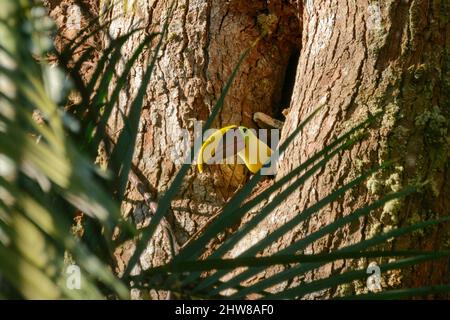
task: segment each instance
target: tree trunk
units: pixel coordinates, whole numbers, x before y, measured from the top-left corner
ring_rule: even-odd
[[[304,185],[248,236],[248,242],[253,243],[268,233],[260,230],[272,231],[343,184],[377,163],[395,158],[395,166],[389,170],[371,177],[365,186],[351,192],[298,227],[270,248],[266,253],[273,253],[297,240],[389,192],[398,191],[405,185],[427,182],[422,192],[406,199],[388,202],[382,209],[339,232],[321,239],[306,249],[304,253],[318,253],[343,247],[371,237],[379,232],[446,214],[450,211],[449,130],[449,22],[450,7],[447,1],[394,1],[382,3],[370,1],[309,1],[299,10],[303,19],[301,49],[296,80],[288,117],[283,130],[283,137],[289,135],[307,115],[320,105],[326,105],[292,144],[279,164],[278,178],[284,175],[357,123],[380,110],[385,111],[382,120],[375,124],[366,139],[347,152],[339,155],[318,174]],[[418,286],[448,281],[448,260],[422,265],[407,273],[391,272],[382,276],[384,288],[403,286]],[[423,249],[434,250],[448,247],[448,225],[389,242],[386,247],[397,249]],[[272,290],[280,290],[337,273],[367,265],[367,261],[340,261],[311,272],[305,279],[285,283]],[[365,284],[358,282],[350,286],[343,286],[336,291],[322,291],[307,298],[325,298],[346,293],[361,293],[367,291]],[[266,270],[259,278],[268,277],[279,269]]]
[[[314,253],[337,249],[370,237],[381,231],[450,213],[449,135],[450,87],[449,26],[450,6],[446,0],[370,1],[324,1],[244,1],[186,0],[175,2],[167,40],[158,56],[156,68],[147,91],[134,162],[143,181],[159,197],[168,187],[181,164],[173,159],[183,160],[186,156],[179,147],[183,129],[193,132],[193,121],[206,120],[224,85],[242,53],[269,27],[272,32],[251,53],[240,70],[214,127],[237,124],[256,128],[251,116],[258,111],[280,118],[282,110],[289,107],[281,138],[287,137],[307,115],[320,105],[325,106],[280,159],[277,180],[341,134],[371,114],[384,110],[382,120],[373,125],[366,139],[337,157],[291,196],[241,242],[231,255],[241,251],[363,171],[388,159],[397,159],[391,170],[373,176],[368,182],[325,209],[278,241],[265,254],[272,253],[389,192],[396,191],[409,184],[427,182],[421,193],[405,200],[390,202],[381,210],[331,236],[321,239],[304,251]],[[249,173],[242,169],[233,180],[228,171],[211,169],[200,175],[193,166],[171,208],[170,221],[174,228],[178,244],[182,245],[216,212],[248,177]],[[145,32],[139,33],[125,46],[124,57],[128,57],[147,33],[161,30],[171,2],[159,0],[116,1],[110,15],[115,18],[108,31],[114,38],[138,26],[145,28]],[[421,266],[407,273],[392,272],[383,276],[383,287],[416,286],[448,280],[448,263],[440,261]],[[416,248],[435,250],[449,244],[448,228],[441,227],[390,242],[385,246],[397,249]],[[161,229],[141,258],[141,268],[162,264],[171,257]],[[368,262],[342,261],[311,272],[305,279],[292,281],[271,289],[279,290],[363,265]],[[147,59],[141,59],[130,76],[126,92],[122,92],[118,109],[126,113],[147,65]],[[124,212],[142,222],[149,214],[140,194],[130,186]],[[332,291],[324,291],[310,297],[326,298],[350,292],[364,292],[361,282]],[[117,112],[109,125],[112,133],[122,130],[121,114]],[[133,244],[118,251],[118,261],[126,262],[133,249]],[[267,277],[281,269],[265,270],[258,278]]]
[[[299,25],[291,6],[285,5],[269,5],[264,1],[254,1],[250,4],[233,1],[229,3],[218,1],[176,1],[171,18],[167,40],[158,55],[158,60],[146,96],[134,161],[139,171],[138,175],[158,197],[167,189],[187,154],[180,148],[183,130],[193,131],[195,121],[205,121],[242,53],[259,37],[272,18],[273,34],[254,49],[239,71],[239,75],[227,96],[225,104],[213,127],[218,128],[233,124],[240,124],[250,127],[256,127],[252,119],[254,112],[262,112],[272,115],[280,112],[281,102],[286,100],[283,86],[288,62],[296,57]],[[218,169],[210,168],[201,175],[193,165],[177,198],[172,203],[169,220],[175,232],[177,244],[182,245],[217,212],[240,186],[245,182],[249,175],[241,165],[235,172],[227,171],[225,166]],[[145,33],[138,34],[125,46],[124,55],[125,59],[131,55],[133,50],[146,34],[160,30],[167,16],[171,1],[117,1],[109,16],[118,18],[111,23],[109,34],[116,37],[136,27],[145,27]],[[152,265],[158,265],[170,259],[168,243],[161,228],[141,258],[141,267],[145,269]],[[128,91],[122,94],[118,109],[126,113],[148,61],[144,60],[134,68],[128,84]],[[144,221],[149,215],[148,208],[144,203],[135,205],[135,201],[142,201],[141,195],[131,187],[127,195],[128,202],[124,209],[126,215],[131,215],[138,221]],[[122,128],[121,113],[117,112],[111,122],[111,132],[117,132]],[[131,246],[118,251],[119,261],[126,262],[135,246]]]

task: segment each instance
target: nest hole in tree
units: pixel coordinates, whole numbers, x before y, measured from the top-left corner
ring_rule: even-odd
[[[280,98],[278,103],[274,104],[273,115],[274,118],[279,120],[284,121],[283,110],[289,108],[294,90],[297,72],[297,68],[300,57],[300,50],[298,47],[294,47],[291,53],[287,64],[286,65],[284,73],[284,79],[281,85],[281,91]]]

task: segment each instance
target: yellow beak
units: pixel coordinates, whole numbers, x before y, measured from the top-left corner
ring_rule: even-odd
[[[232,125],[223,128],[217,131],[206,139],[201,148],[197,157],[197,165],[199,172],[203,172],[203,164],[211,160],[212,157],[224,156],[223,146],[227,148],[233,147],[234,153],[238,155],[244,162],[249,171],[254,174],[258,172],[266,162],[270,159],[272,152],[269,146],[260,140],[258,138],[252,130],[242,126],[239,127]],[[229,130],[234,130],[234,138],[232,142],[227,144],[224,138]]]

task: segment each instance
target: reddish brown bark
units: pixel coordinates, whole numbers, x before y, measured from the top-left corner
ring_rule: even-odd
[[[403,201],[390,202],[369,217],[320,240],[306,249],[305,253],[325,252],[346,246],[371,237],[379,232],[448,214],[450,210],[449,189],[449,103],[446,93],[449,89],[448,83],[449,7],[444,1],[398,1],[380,4],[368,1],[346,2],[342,1],[306,1],[305,7],[301,9],[303,20],[301,53],[293,98],[283,133],[284,138],[290,134],[307,115],[320,105],[325,104],[323,110],[290,147],[280,164],[279,177],[283,176],[336,137],[368,116],[380,110],[385,111],[382,120],[374,125],[366,139],[347,152],[342,153],[280,206],[249,238],[254,243],[255,237],[267,235],[262,230],[270,232],[360,173],[374,165],[395,158],[395,167],[371,178],[366,185],[348,193],[343,199],[326,208],[282,239],[265,253],[274,253],[293,241],[299,239],[387,193],[399,190],[406,185],[427,182],[421,192]],[[449,281],[447,261],[424,264],[404,272],[391,272],[382,276],[384,289],[400,286],[417,286]],[[436,250],[448,247],[448,225],[413,234],[387,243],[385,248]],[[273,290],[279,290],[355,268],[367,266],[368,261],[340,261],[309,273],[305,279],[282,284]],[[345,293],[359,293],[367,291],[364,283],[354,283],[332,291],[325,291],[309,296],[324,298]],[[275,268],[260,276],[266,277],[280,270]]]
[[[361,0],[355,1],[271,1],[185,1],[177,2],[172,17],[167,41],[159,55],[156,71],[148,88],[134,161],[146,183],[159,195],[167,189],[180,164],[172,162],[167,155],[175,151],[182,128],[192,130],[192,120],[205,120],[242,52],[260,35],[267,21],[276,21],[271,36],[265,38],[251,54],[240,71],[215,126],[238,124],[255,127],[251,119],[254,112],[260,111],[277,116],[290,104],[282,134],[286,138],[307,115],[320,105],[325,106],[289,148],[279,164],[277,180],[325,145],[371,114],[384,110],[383,119],[373,125],[366,139],[334,159],[278,208],[230,254],[235,255],[338,187],[374,165],[395,158],[395,165],[388,170],[373,176],[368,182],[310,219],[273,245],[265,254],[275,252],[296,240],[388,193],[408,185],[426,182],[420,193],[403,201],[392,202],[374,214],[319,241],[306,249],[307,253],[333,250],[368,238],[379,232],[450,213],[449,129],[449,25],[450,7],[446,0],[422,0],[379,2]],[[172,204],[171,221],[176,231],[178,244],[182,244],[204,224],[212,214],[220,209],[240,183],[233,183],[226,189],[229,173],[214,169],[199,175],[193,166],[178,197]],[[113,8],[111,16],[117,16],[107,31],[113,36],[118,36],[137,26],[145,27],[147,33],[160,30],[170,4],[166,1],[136,0],[126,11],[121,0]],[[394,272],[382,276],[384,289],[399,286],[418,286],[448,280],[447,263],[440,261],[420,266],[404,273]],[[410,248],[435,250],[449,245],[448,228],[444,226],[389,242],[386,247],[401,249]],[[368,261],[340,261],[310,273],[303,281],[298,279],[271,289],[279,290],[350,269],[367,266]],[[141,259],[143,269],[171,259],[163,233],[159,232]],[[126,113],[146,65],[146,59],[142,59],[130,75],[127,91],[122,94],[118,107]],[[148,209],[137,191],[131,188],[124,206],[125,214],[141,219],[148,217]],[[324,298],[351,292],[358,293],[367,291],[363,283],[354,283],[348,286],[307,296]],[[123,56],[128,57],[145,34],[140,33],[127,43]],[[285,82],[293,68],[297,70],[292,100]],[[111,122],[111,132],[116,132],[123,127],[117,115]],[[121,249],[120,260],[126,261],[134,245]],[[260,278],[267,277],[281,269],[271,269],[261,274]],[[298,64],[294,56],[299,49],[300,56]],[[241,172],[244,180],[249,173]]]

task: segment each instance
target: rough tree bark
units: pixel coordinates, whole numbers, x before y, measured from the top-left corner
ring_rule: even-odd
[[[216,122],[215,128],[237,123],[255,128],[252,118],[254,113],[260,111],[270,114],[276,113],[283,98],[283,88],[286,69],[289,61],[296,53],[296,45],[299,26],[290,6],[280,4],[271,6],[264,1],[254,1],[249,5],[242,2],[198,1],[177,1],[171,19],[167,41],[160,52],[157,65],[148,89],[134,161],[148,185],[157,195],[161,195],[168,187],[180,164],[172,161],[174,151],[181,162],[187,157],[180,149],[182,130],[188,129],[192,134],[194,121],[206,120],[224,85],[241,55],[262,33],[272,18],[274,35],[259,44],[247,59],[227,97],[225,105]],[[233,174],[238,177],[231,179],[229,171],[209,169],[205,174],[199,174],[193,166],[177,199],[173,202],[170,217],[179,245],[183,244],[217,211],[249,175],[241,168]],[[128,2],[129,8],[125,10],[121,1],[112,10],[111,17],[120,17],[111,24],[109,31],[113,38],[137,26],[145,26],[147,33],[160,30],[171,3],[166,1],[139,1],[132,3]],[[161,229],[140,261],[143,269],[159,264],[170,259],[169,249]],[[128,196],[130,203],[125,206],[125,215],[133,215],[139,222],[148,217],[148,208],[145,204],[135,206],[133,200],[142,201],[142,196],[131,187]],[[130,77],[129,92],[123,94],[119,108],[126,113],[130,98],[141,78],[146,62],[142,60]],[[128,48],[124,52],[126,57],[145,35],[141,34],[127,44]],[[119,261],[126,261],[135,246],[131,245],[119,252]],[[118,112],[111,124],[113,133],[121,128],[120,117]],[[288,19],[279,19],[280,16],[293,17]]]
[[[300,121],[318,106],[325,103],[325,108],[289,148],[279,166],[279,178],[356,123],[379,110],[384,110],[383,119],[375,125],[365,141],[337,157],[323,170],[295,193],[249,236],[253,241],[271,231],[355,176],[363,170],[389,159],[396,159],[395,168],[370,178],[366,187],[350,192],[342,199],[324,210],[271,247],[267,253],[272,253],[298,239],[388,192],[397,191],[409,184],[426,181],[426,185],[420,194],[402,201],[398,200],[387,203],[382,210],[330,236],[325,237],[306,249],[307,253],[316,253],[339,248],[368,238],[379,232],[448,213],[450,209],[449,158],[449,57],[448,52],[450,7],[447,1],[310,1],[300,8],[303,19],[301,50],[294,93],[283,133],[284,138],[294,130]],[[420,266],[408,272],[392,272],[383,276],[383,287],[418,286],[448,280],[448,260]],[[386,246],[398,249],[416,248],[433,249],[448,247],[448,226],[389,242]],[[298,279],[272,289],[279,290],[306,281],[318,279],[353,268],[364,266],[364,261],[340,261],[310,273],[303,281]],[[365,292],[365,284],[356,283],[340,287],[337,291],[323,291],[310,296],[324,298],[344,293]],[[266,277],[279,269],[264,272],[260,277]]]
[[[408,0],[388,1],[354,0],[256,1],[180,0],[175,2],[167,41],[159,55],[155,72],[148,88],[134,160],[141,177],[158,197],[167,189],[180,164],[174,163],[168,155],[173,152],[184,158],[179,149],[181,129],[193,130],[192,121],[206,119],[238,57],[261,33],[268,24],[274,32],[259,44],[242,67],[215,126],[238,124],[255,127],[251,116],[258,110],[279,118],[283,109],[289,107],[282,137],[289,135],[307,115],[320,105],[326,105],[301,135],[295,140],[279,163],[278,179],[349,128],[379,110],[385,111],[382,120],[375,124],[364,141],[337,157],[278,208],[229,254],[235,255],[344,183],[375,164],[390,159],[396,159],[396,165],[388,171],[372,176],[365,186],[348,193],[343,199],[328,207],[273,245],[266,253],[273,253],[292,242],[383,195],[412,183],[427,182],[421,193],[405,200],[389,202],[379,212],[311,245],[305,252],[321,252],[339,248],[368,238],[377,232],[450,213],[449,128],[450,101],[448,95],[450,84],[449,28],[450,6],[447,0]],[[221,207],[242,181],[227,183],[230,173],[215,169],[199,175],[193,168],[186,178],[184,187],[172,205],[170,220],[175,227],[177,242],[181,245]],[[144,27],[147,33],[160,30],[171,1],[153,0],[117,1],[111,13],[115,18],[108,31],[114,38],[137,26]],[[394,272],[383,276],[383,287],[416,286],[449,280],[447,260],[421,266],[404,273]],[[387,243],[386,247],[436,249],[450,245],[448,227],[440,227]],[[161,230],[149,245],[141,260],[141,268],[160,264],[170,259],[167,243]],[[364,261],[341,261],[312,272],[304,279],[298,279],[271,289],[279,290],[334,273],[365,265]],[[125,113],[142,77],[147,59],[142,59],[131,74],[126,92],[122,93],[118,108]],[[137,191],[130,187],[124,212],[142,222],[148,215],[148,209]],[[345,293],[364,292],[364,285],[356,282],[333,291],[323,291],[307,298],[325,298]],[[128,42],[124,54],[126,59],[144,36],[142,32]],[[132,243],[117,253],[119,262],[125,262],[134,248]],[[117,113],[110,123],[112,133],[123,128]],[[258,278],[267,277],[281,269],[265,270]],[[248,173],[243,171],[240,176],[244,181]]]

